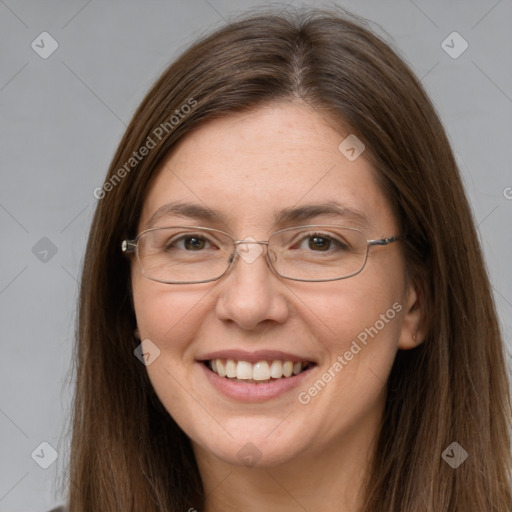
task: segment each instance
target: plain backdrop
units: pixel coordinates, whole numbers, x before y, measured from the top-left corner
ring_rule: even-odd
[[[191,42],[249,8],[270,4],[230,0],[0,0],[0,161],[1,177],[0,200],[1,251],[0,282],[1,334],[0,381],[0,512],[43,511],[64,501],[57,491],[58,476],[65,471],[69,441],[65,434],[73,388],[70,370],[79,275],[89,226],[97,202],[92,191],[102,183],[110,161],[126,125],[142,97],[164,68]],[[511,260],[512,180],[510,153],[512,126],[512,0],[388,0],[355,0],[336,3],[371,20],[373,29],[393,45],[421,79],[445,125],[458,160],[485,253],[508,350],[512,344],[512,281]],[[296,5],[333,5],[326,2],[287,2]],[[274,2],[274,6],[286,7],[286,2]]]

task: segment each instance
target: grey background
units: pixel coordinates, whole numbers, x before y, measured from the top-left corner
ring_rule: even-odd
[[[229,0],[154,0],[104,1],[0,0],[0,167],[1,171],[0,210],[1,241],[0,296],[2,343],[0,369],[0,511],[42,511],[64,501],[57,491],[58,476],[65,471],[68,454],[68,439],[64,435],[73,391],[70,371],[78,277],[87,233],[96,201],[92,191],[100,185],[125,126],[147,89],[171,60],[192,41],[250,7],[270,4]],[[511,250],[512,178],[510,156],[512,125],[512,0],[431,1],[411,0],[352,0],[337,3],[375,22],[374,29],[392,43],[415,70],[432,98],[447,129],[462,172],[482,240],[509,353],[512,346],[512,291]],[[30,45],[44,30],[50,33],[60,46],[47,60],[40,57]],[[455,60],[445,52],[440,43],[455,30],[470,44],[467,50]],[[57,461],[43,470],[30,455],[44,440],[58,451]],[[35,460],[48,461],[49,448],[36,451]],[[332,3],[305,2],[309,5],[328,5]],[[460,49],[459,41],[449,44]]]

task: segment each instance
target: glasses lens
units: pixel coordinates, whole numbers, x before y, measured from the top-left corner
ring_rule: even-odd
[[[218,231],[187,227],[174,227],[151,230],[143,233],[138,240],[138,259],[143,274],[148,278],[162,282],[185,283],[212,280],[221,276],[227,269],[229,265],[229,260],[234,250],[233,242],[229,236]]]
[[[361,271],[365,264],[367,253],[367,243],[365,235],[357,229],[332,226],[306,226],[301,228],[286,229],[276,233],[269,239],[269,253],[273,253],[272,263],[276,271],[283,276],[293,279],[311,281],[319,281],[339,279],[352,276]]]

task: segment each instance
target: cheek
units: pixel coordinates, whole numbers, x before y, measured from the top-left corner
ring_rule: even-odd
[[[372,278],[358,279],[356,275],[352,280],[324,287],[321,295],[314,296],[305,289],[301,295],[302,302],[309,307],[302,310],[309,316],[308,325],[316,325],[314,331],[327,357],[322,366],[321,383],[335,382],[331,389],[350,397],[356,390],[358,397],[365,388],[371,394],[376,394],[383,388],[390,372],[397,350],[404,308],[400,284],[387,283],[376,289]]]
[[[296,291],[302,305],[300,315],[318,334],[320,339],[326,339],[326,343],[332,348],[339,344],[341,348],[349,340],[359,337],[364,341],[365,333],[377,331],[397,339],[399,332],[403,297],[403,291],[400,285],[392,286],[381,285],[378,289],[374,284],[370,287],[366,281],[371,279],[359,279],[355,276],[349,280],[325,284],[320,291],[305,287]]]
[[[175,287],[171,290],[164,284],[153,282],[142,278],[134,282],[133,293],[136,316],[141,340],[150,340],[157,348],[153,348],[158,354],[151,364],[147,365],[146,370],[153,387],[160,400],[169,413],[182,427],[188,425],[191,417],[197,416],[192,409],[195,402],[189,398],[201,396],[201,390],[196,389],[198,365],[194,356],[194,339],[198,338],[198,332],[206,313],[205,309],[208,297],[206,289]]]
[[[370,295],[362,288],[351,290],[345,289],[343,293],[338,292],[338,297],[328,292],[321,302],[317,302],[320,308],[314,311],[321,320],[315,322],[323,334],[317,338],[327,356],[316,376],[306,386],[299,390],[297,397],[298,401],[307,413],[305,425],[315,425],[318,417],[322,419],[321,431],[327,437],[332,433],[351,429],[356,425],[365,423],[365,418],[378,414],[382,407],[385,397],[386,384],[396,355],[403,311],[403,307],[399,300],[394,300],[400,294],[382,293],[374,293]]]
[[[199,318],[204,314],[204,308],[207,303],[208,290],[195,285],[194,289],[184,286],[175,286],[171,288],[167,285],[136,277],[133,281],[133,297],[136,317],[141,339],[151,339],[162,351],[183,352],[194,333],[200,326]]]
[[[146,368],[151,383],[158,397],[169,413],[186,432],[195,432],[195,428],[200,428],[200,422],[195,398],[201,397],[201,390],[196,388],[196,375],[198,363],[195,361],[193,349],[195,340],[208,307],[208,293],[206,289],[175,287],[171,290],[166,285],[136,278],[133,282],[133,294],[136,316],[141,340],[150,340],[159,349],[159,354]]]

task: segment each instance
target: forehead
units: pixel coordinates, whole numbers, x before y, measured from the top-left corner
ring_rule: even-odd
[[[197,206],[214,213],[208,220],[222,224],[224,229],[236,230],[241,226],[280,228],[279,224],[307,219],[307,215],[285,215],[301,207],[304,212],[309,206],[334,205],[332,214],[325,213],[323,219],[335,221],[334,209],[362,214],[370,228],[376,221],[392,223],[390,210],[375,178],[375,172],[363,155],[351,162],[338,147],[349,134],[337,121],[301,104],[282,103],[261,107],[249,112],[239,113],[208,121],[187,135],[170,153],[156,172],[148,191],[142,213],[140,228],[147,228],[149,221],[165,222],[165,218],[178,220],[176,208],[165,208],[169,204],[184,203]],[[309,209],[310,219],[315,209]],[[357,221],[353,214],[350,220]]]

